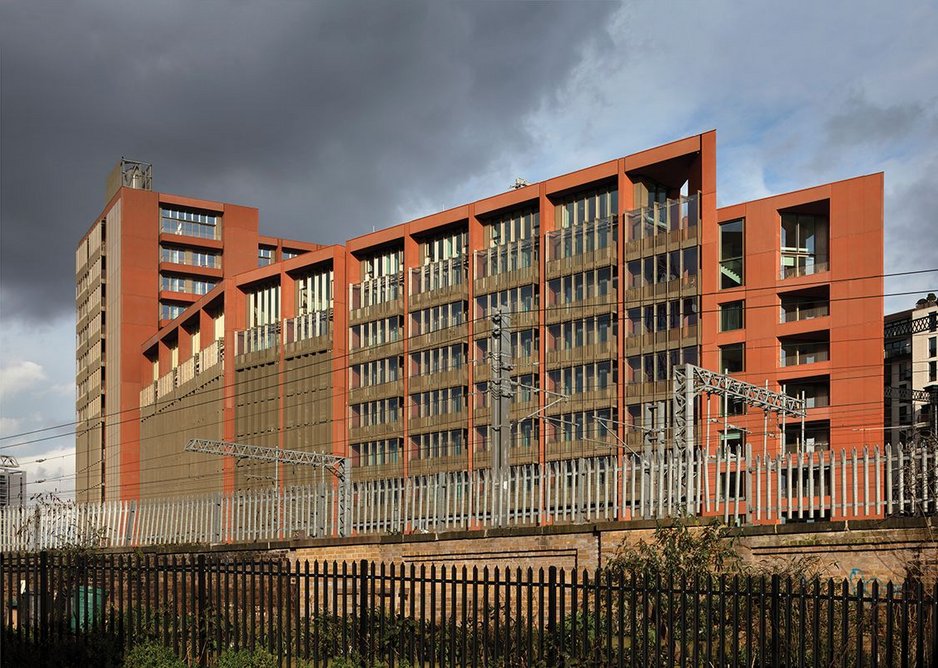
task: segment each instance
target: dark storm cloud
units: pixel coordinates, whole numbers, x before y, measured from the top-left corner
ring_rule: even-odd
[[[563,104],[556,96],[580,61],[584,50],[608,37],[603,31],[613,4],[451,3],[94,3],[21,3],[5,5],[0,18],[2,109],[2,173],[0,291],[4,318],[35,320],[73,309],[73,248],[102,206],[105,175],[121,155],[153,162],[156,189],[259,206],[264,233],[329,243],[396,222],[408,202],[429,201],[441,207],[460,203],[446,199],[463,182],[531,146],[525,116],[544,105]]]

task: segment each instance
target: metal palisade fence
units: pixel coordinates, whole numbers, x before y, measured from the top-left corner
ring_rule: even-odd
[[[581,523],[690,516],[719,517],[732,524],[938,514],[938,455],[934,446],[889,445],[850,451],[804,453],[764,458],[745,451],[720,450],[716,454],[660,452],[556,461],[512,467],[498,480],[487,469],[449,472],[421,476],[354,482],[351,495],[351,534],[433,532],[554,523]],[[338,489],[335,484],[322,484],[197,497],[78,504],[64,503],[0,509],[0,547],[1,551],[53,549],[69,545],[115,547],[172,544],[253,542],[338,535]]]
[[[45,553],[0,555],[3,655],[12,664],[51,665],[114,665],[129,645],[158,642],[190,665],[211,666],[224,652],[266,650],[280,666],[749,666],[935,666],[938,650],[938,586],[910,580],[896,585],[772,576],[714,576],[705,572],[643,574],[612,567],[592,571],[399,564],[302,562],[268,557],[176,554],[172,555]]]

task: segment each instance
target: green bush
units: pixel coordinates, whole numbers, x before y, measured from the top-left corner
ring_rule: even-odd
[[[278,660],[276,656],[264,650],[257,650],[253,652],[247,650],[233,651],[229,650],[221,654],[218,659],[217,668],[278,668]]]
[[[124,661],[124,668],[186,668],[185,662],[175,656],[171,649],[157,643],[144,643],[134,647],[126,653]]]

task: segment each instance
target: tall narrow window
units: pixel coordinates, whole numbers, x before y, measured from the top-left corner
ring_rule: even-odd
[[[744,219],[740,219],[733,221],[727,222],[720,225],[720,285],[722,289],[732,288],[744,285]]]
[[[720,327],[722,332],[732,331],[744,328],[744,301],[735,301],[726,303],[720,305]]]
[[[720,369],[722,373],[735,373],[745,371],[745,343],[737,343],[720,346]]]

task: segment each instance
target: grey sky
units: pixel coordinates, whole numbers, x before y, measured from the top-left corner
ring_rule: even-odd
[[[155,189],[258,206],[263,233],[329,243],[505,189],[517,175],[534,180],[716,127],[720,204],[880,170],[886,171],[887,271],[938,267],[938,47],[938,8],[932,2],[904,3],[902,13],[884,3],[608,3],[268,2],[52,3],[23,1],[0,3],[0,381],[0,435],[73,420],[73,247],[102,206],[105,174],[122,154],[154,163]],[[938,273],[887,282],[889,292],[938,290]],[[65,455],[70,437],[21,447],[16,453],[27,459],[48,452]],[[895,310],[915,300],[910,295],[888,301]]]

